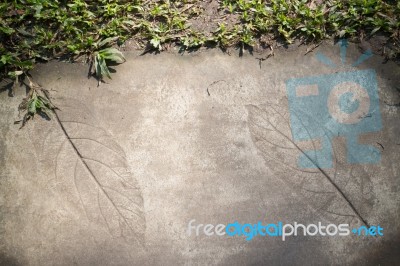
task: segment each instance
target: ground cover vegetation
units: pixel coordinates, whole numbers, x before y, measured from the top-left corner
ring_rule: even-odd
[[[97,78],[100,85],[104,78],[111,78],[109,67],[110,63],[123,63],[125,58],[118,48],[130,39],[145,51],[162,51],[172,46],[177,47],[183,52],[204,47],[218,47],[226,51],[232,47],[238,47],[241,51],[258,46],[273,50],[277,44],[287,45],[296,41],[302,44],[315,44],[326,38],[348,38],[360,41],[375,35],[383,36],[386,43],[390,44],[390,52],[384,55],[389,59],[398,59],[400,54],[400,1],[378,0],[327,0],[246,0],[194,1],[190,0],[174,1],[163,0],[159,1],[75,0],[70,1],[56,0],[16,0],[0,2],[0,79],[11,79],[14,88],[22,82],[28,87],[28,94],[19,107],[23,114],[22,125],[38,113],[49,118],[56,107],[51,103],[48,91],[36,84],[29,75],[29,71],[38,63],[54,59],[87,62],[89,77]]]

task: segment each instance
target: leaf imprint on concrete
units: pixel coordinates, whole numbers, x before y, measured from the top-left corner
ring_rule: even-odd
[[[89,221],[104,225],[113,237],[122,237],[128,241],[143,244],[146,223],[143,208],[143,200],[141,191],[135,178],[129,171],[124,151],[112,138],[108,132],[102,128],[90,111],[85,105],[75,101],[62,101],[68,105],[63,105],[56,113],[56,118],[66,138],[57,155],[56,164],[56,174],[62,159],[63,175],[74,180],[71,182],[79,196],[79,200]]]
[[[281,109],[284,108],[270,104],[266,104],[261,107],[253,105],[246,106],[248,113],[248,123],[252,139],[260,154],[264,159],[267,165],[270,166],[276,176],[281,179],[306,201],[308,205],[318,213],[328,220],[345,221],[349,222],[356,218],[363,224],[369,225],[365,217],[372,207],[374,198],[372,184],[368,174],[360,167],[345,165],[334,155],[334,163],[335,167],[331,169],[321,169],[314,163],[312,158],[308,157],[311,162],[316,165],[315,169],[301,169],[297,167],[298,158],[300,153],[305,154],[301,145],[292,141],[289,119],[289,114]],[[308,142],[308,149],[318,150],[318,142]]]

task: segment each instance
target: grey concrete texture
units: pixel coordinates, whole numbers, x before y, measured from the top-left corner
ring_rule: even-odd
[[[52,62],[38,66],[32,73],[34,80],[49,90],[59,110],[50,122],[37,117],[22,129],[12,123],[18,118],[17,106],[26,93],[23,87],[10,99],[4,89],[0,96],[0,215],[0,264],[10,265],[393,265],[400,260],[400,148],[399,101],[400,67],[392,62],[387,62],[375,55],[356,68],[344,67],[333,69],[316,60],[315,54],[320,51],[340,66],[339,48],[327,41],[306,56],[301,49],[280,51],[260,64],[256,57],[245,53],[243,58],[213,50],[181,55],[175,52],[141,56],[134,52],[126,53],[127,62],[114,67],[113,79],[97,88],[97,81],[86,77],[87,65]],[[383,129],[379,131],[360,135],[360,142],[374,146],[381,152],[381,161],[371,164],[349,164],[346,158],[346,138],[342,136],[333,139],[334,167],[321,171],[317,169],[300,169],[296,163],[303,147],[318,145],[318,140],[293,145],[290,127],[289,105],[285,83],[288,79],[335,73],[355,69],[372,69],[376,70]],[[283,241],[280,237],[258,236],[248,242],[243,236],[187,235],[188,222],[194,218],[196,224],[256,223],[260,221],[267,223],[348,223],[352,228],[363,224],[343,196],[350,201],[361,217],[371,225],[379,225],[384,228],[384,236],[292,236]],[[361,55],[355,44],[349,44],[347,62],[353,62]],[[333,180],[343,195],[328,180],[327,176]]]

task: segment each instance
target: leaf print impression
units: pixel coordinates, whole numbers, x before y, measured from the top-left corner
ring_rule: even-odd
[[[114,237],[121,237],[130,242],[136,242],[142,245],[144,240],[145,222],[142,193],[135,178],[129,171],[124,151],[112,138],[108,132],[102,128],[90,111],[85,105],[75,101],[66,101],[56,113],[56,118],[66,138],[58,152],[56,160],[56,175],[71,179],[67,183],[72,184],[79,196],[79,201],[89,221],[105,226],[110,234]]]
[[[346,165],[337,158],[340,156],[333,156],[334,166],[332,169],[324,169],[320,168],[315,160],[309,153],[305,153],[305,150],[319,150],[318,141],[309,141],[307,149],[302,148],[301,143],[295,143],[292,139],[289,121],[289,113],[281,110],[284,108],[271,104],[259,106],[251,105],[246,106],[248,111],[248,123],[252,139],[260,154],[264,159],[267,165],[272,166],[276,176],[279,176],[287,184],[294,189],[298,195],[304,198],[308,205],[315,210],[318,215],[322,215],[325,219],[346,222],[353,221],[354,218],[363,224],[368,225],[366,217],[372,206],[371,199],[371,181],[363,169],[356,168]],[[298,167],[298,162],[300,154],[304,156],[316,167],[303,169]]]

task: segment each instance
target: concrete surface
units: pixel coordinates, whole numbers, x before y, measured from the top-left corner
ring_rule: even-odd
[[[2,265],[375,265],[392,265],[400,259],[400,148],[399,101],[400,68],[392,62],[383,63],[382,57],[374,56],[355,68],[330,68],[316,59],[316,52],[322,52],[340,66],[339,48],[330,43],[325,43],[306,56],[301,49],[278,52],[260,65],[255,56],[245,54],[242,58],[223,54],[216,50],[183,55],[172,53],[140,56],[134,52],[126,54],[128,61],[118,66],[112,80],[98,87],[95,80],[86,78],[87,66],[57,62],[40,65],[32,74],[35,80],[49,90],[60,109],[58,113],[61,124],[54,118],[50,121],[37,118],[21,130],[12,122],[19,117],[16,108],[24,95],[24,88],[19,89],[14,98],[9,98],[4,90],[0,95],[0,215],[0,261]],[[349,164],[346,158],[346,137],[333,137],[334,167],[322,170],[298,168],[297,160],[301,152],[296,147],[322,145],[316,141],[292,144],[286,83],[288,79],[335,73],[355,69],[374,69],[377,75],[379,105],[383,128],[379,131],[360,135],[360,142],[372,145],[381,153],[379,163]],[[384,228],[384,236],[292,236],[283,241],[278,237],[258,236],[247,242],[243,236],[189,236],[187,232],[189,220],[196,219],[195,224],[256,223],[260,221],[267,223],[349,223],[351,228],[362,225],[361,217],[370,225],[379,225]],[[347,62],[355,62],[361,54],[354,45],[349,45]],[[344,199],[343,194],[351,202],[359,217]],[[343,195],[330,183],[327,177],[331,178]]]

